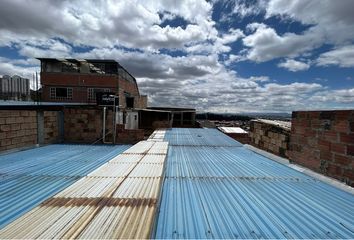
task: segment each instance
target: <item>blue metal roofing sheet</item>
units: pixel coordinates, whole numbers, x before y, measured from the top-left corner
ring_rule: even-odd
[[[47,146],[9,154],[0,156],[0,228],[4,226],[24,213],[28,211],[43,201],[52,196],[106,162],[130,147],[130,145],[111,146],[89,145],[56,144]]]
[[[242,146],[242,144],[227,136],[221,132],[216,129],[209,129],[187,128],[174,128],[166,130],[165,141],[169,141],[169,146],[177,145],[200,146],[233,146],[238,147]]]
[[[166,132],[165,140],[172,139],[176,145],[170,147],[167,162],[167,167],[156,231],[156,238],[354,238],[354,196],[264,157],[254,153],[242,147],[225,147],[177,146],[189,142],[194,144],[198,137],[193,130],[174,130]],[[202,136],[212,138],[212,132],[206,131]],[[178,139],[173,136],[176,132],[180,133]],[[184,142],[183,137],[190,139]]]
[[[258,177],[275,178],[293,178],[310,179],[312,178],[288,167],[259,155],[243,147],[207,147],[201,146],[197,147],[185,146],[169,146],[168,163],[166,172],[166,176],[173,177],[247,177],[254,178]]]

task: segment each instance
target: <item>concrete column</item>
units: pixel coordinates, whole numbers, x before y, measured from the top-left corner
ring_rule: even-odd
[[[43,111],[38,110],[37,113],[37,143],[41,145],[42,144],[44,144],[44,115]]]
[[[58,142],[63,142],[64,140],[64,113],[63,111],[59,111],[57,114],[58,130]]]

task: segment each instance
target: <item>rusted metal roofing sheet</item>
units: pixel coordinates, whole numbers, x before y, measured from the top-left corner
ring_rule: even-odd
[[[167,161],[167,168],[156,231],[156,238],[263,238],[315,238],[319,239],[348,238],[354,238],[354,195],[333,187],[262,156],[256,154],[242,147],[190,146],[170,146]],[[190,143],[195,143],[197,136],[191,131],[188,137],[188,130],[182,131]],[[176,143],[187,142],[182,139],[174,139],[168,134],[175,135],[176,130],[166,132],[166,139],[172,139]],[[183,134],[179,134],[179,138],[183,138]]]
[[[86,175],[86,174],[100,166],[118,154],[129,148],[129,145],[114,146],[59,144],[56,144],[8,154],[0,156],[0,228],[22,215],[39,204],[43,201],[59,192]]]
[[[156,214],[158,200],[160,196],[160,190],[162,185],[164,162],[167,152],[167,145],[163,142],[152,142],[148,144],[144,142],[136,145],[103,165],[63,191],[57,194],[26,214],[0,230],[0,238],[81,238],[85,239],[120,238],[146,238],[150,237]]]

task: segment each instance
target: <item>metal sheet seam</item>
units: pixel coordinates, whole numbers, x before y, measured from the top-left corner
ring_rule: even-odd
[[[165,157],[165,162],[163,170],[162,179],[164,180],[160,181],[159,192],[158,197],[159,195],[157,202],[154,217],[155,215],[154,220],[152,226],[152,230],[150,236],[151,239],[155,238],[157,229],[158,219],[160,207],[162,199],[162,193],[165,180],[167,164],[166,165],[166,160],[168,152],[167,153]]]

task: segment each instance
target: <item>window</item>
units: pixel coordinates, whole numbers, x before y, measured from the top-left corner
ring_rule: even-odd
[[[61,88],[51,87],[50,90],[50,97],[51,99],[60,100],[71,100],[72,98],[72,88]]]
[[[129,108],[134,108],[134,97],[128,97],[127,95],[126,100],[126,107]]]
[[[88,93],[88,100],[96,100],[96,93],[101,92],[109,92],[110,90],[111,89],[103,88],[89,88],[87,89]]]

